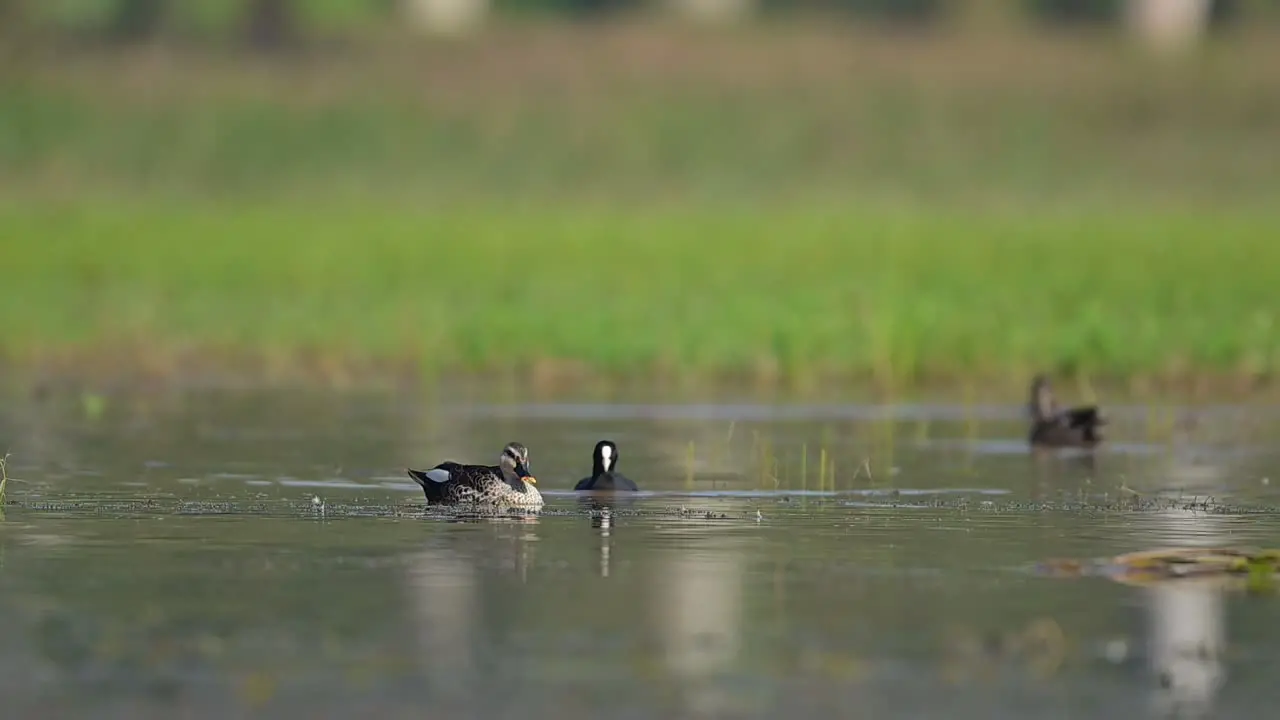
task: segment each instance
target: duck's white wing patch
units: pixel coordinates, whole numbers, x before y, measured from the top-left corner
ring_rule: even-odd
[[[426,478],[437,483],[445,483],[449,481],[451,477],[450,473],[446,470],[442,468],[435,468],[425,473]]]

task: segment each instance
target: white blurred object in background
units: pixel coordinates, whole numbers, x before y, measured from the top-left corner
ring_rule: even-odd
[[[485,22],[490,10],[490,0],[401,0],[403,14],[414,29],[431,33],[454,35],[464,34],[478,29]]]
[[[1140,41],[1152,49],[1164,53],[1172,53],[1196,46],[1207,29],[1213,0],[1128,0],[1125,8],[1127,25]]]
[[[669,4],[676,13],[685,18],[693,21],[712,25],[733,23],[746,18],[754,14],[756,10],[756,0],[669,0]]]

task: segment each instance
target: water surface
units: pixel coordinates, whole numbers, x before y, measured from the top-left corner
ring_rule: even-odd
[[[1034,572],[1038,560],[1099,557],[1169,545],[1280,545],[1273,473],[1278,453],[1267,444],[1280,422],[1255,410],[1203,406],[1167,433],[1144,407],[1113,408],[1112,444],[1095,455],[1031,455],[1017,406],[880,406],[729,402],[709,404],[431,402],[374,394],[207,390],[183,393],[11,398],[0,412],[0,440],[12,453],[8,507],[0,531],[0,684],[8,717],[511,717],[649,718],[654,717],[1132,717],[1209,708],[1216,717],[1260,717],[1277,700],[1277,600],[1188,583],[1140,589],[1097,577],[1067,580]],[[548,506],[538,517],[462,521],[428,514],[402,468],[447,459],[492,462],[508,440],[526,442]],[[591,447],[602,436],[620,444],[621,466],[645,491],[621,501],[590,503],[568,491],[589,468]]]

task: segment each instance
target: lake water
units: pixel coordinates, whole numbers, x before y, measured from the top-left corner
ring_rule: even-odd
[[[6,718],[423,718],[774,718],[778,717],[1127,718],[1169,715],[1263,718],[1280,698],[1280,599],[1188,581],[1138,588],[1101,577],[1066,579],[1035,571],[1037,562],[1053,558],[1097,558],[1165,546],[1280,545],[1276,434],[1280,419],[1256,408],[1200,407],[1192,413],[1111,406],[1110,444],[1093,456],[1030,454],[1019,406],[591,402],[497,403],[478,398],[410,398],[388,394],[210,389],[178,393],[12,395],[0,407],[0,448],[12,453],[6,517],[0,524],[0,696]],[[462,520],[422,513],[423,497],[402,469],[450,459],[491,463],[509,440],[525,442],[547,506],[535,518]],[[620,501],[591,505],[568,491],[589,469],[592,444],[607,436],[620,445],[620,466],[644,491]]]

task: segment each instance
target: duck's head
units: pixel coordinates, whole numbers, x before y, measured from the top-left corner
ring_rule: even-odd
[[[523,444],[516,442],[510,442],[505,446],[500,459],[500,466],[506,475],[515,477],[535,485],[537,480],[530,474],[527,448]]]
[[[1032,380],[1029,401],[1029,409],[1033,419],[1040,420],[1051,418],[1056,413],[1056,405],[1048,378],[1042,374],[1037,374]]]
[[[616,466],[618,459],[618,452],[616,444],[610,440],[601,440],[596,445],[593,452],[593,476],[612,471]]]

